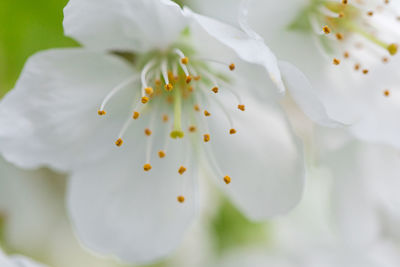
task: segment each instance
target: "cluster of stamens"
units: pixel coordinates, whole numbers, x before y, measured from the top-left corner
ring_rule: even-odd
[[[232,90],[228,85],[224,85],[225,81],[221,80],[211,70],[210,66],[204,67],[206,60],[199,60],[202,64],[192,64],[182,51],[178,49],[173,49],[171,53],[148,60],[141,70],[140,76],[138,75],[127,80],[116,86],[105,98],[98,111],[98,115],[103,116],[107,114],[104,108],[107,103],[116,93],[129,85],[140,82],[140,88],[139,99],[135,101],[134,107],[132,115],[123,126],[115,143],[116,146],[120,147],[124,144],[123,137],[131,122],[137,120],[142,117],[141,112],[146,109],[152,109],[149,128],[144,128],[144,134],[149,138],[147,142],[148,146],[146,158],[146,162],[143,166],[143,170],[147,172],[151,171],[153,167],[150,163],[150,157],[152,144],[151,140],[154,135],[152,129],[158,117],[158,107],[165,107],[165,112],[160,116],[163,123],[169,125],[170,118],[167,113],[173,113],[173,119],[171,125],[171,130],[168,134],[171,139],[180,139],[185,137],[182,125],[183,117],[187,117],[188,126],[187,129],[188,133],[196,135],[199,129],[206,132],[202,134],[204,143],[209,143],[211,139],[206,120],[206,118],[211,117],[211,112],[206,109],[201,110],[201,105],[199,102],[200,96],[204,96],[208,91],[218,95],[221,89],[221,84],[223,89]],[[228,134],[232,135],[237,133],[229,114],[224,110],[230,124]],[[212,62],[225,65],[229,71],[234,71],[236,67],[234,63],[226,64],[213,60],[209,62]],[[160,159],[167,157],[167,148],[166,146],[159,150],[157,154]],[[232,92],[238,99],[237,109],[241,111],[245,111],[245,107],[236,93]],[[180,166],[176,169],[179,175],[184,175],[187,170],[186,166]],[[231,184],[231,177],[221,175],[223,181],[227,184]],[[196,120],[201,120],[206,126],[201,128],[196,125]],[[185,201],[185,197],[181,195],[177,197],[178,202],[182,203]],[[183,113],[181,110],[189,105],[191,107]],[[202,110],[203,117],[200,115]]]

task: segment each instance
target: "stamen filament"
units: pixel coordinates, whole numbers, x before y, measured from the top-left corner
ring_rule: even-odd
[[[169,85],[170,83],[168,76],[167,62],[165,59],[161,64],[161,70],[164,81],[166,85]]]
[[[151,60],[153,61],[148,62],[144,67],[141,73],[141,77],[142,91],[142,97],[145,96],[146,93],[144,89],[149,87],[146,80],[146,77],[151,68],[155,65],[155,60]]]
[[[187,77],[190,76],[189,72],[186,66],[183,62],[186,58],[187,59],[182,51],[178,49],[174,49],[174,52],[179,56],[181,60],[180,59],[179,64],[181,68],[184,72]]]

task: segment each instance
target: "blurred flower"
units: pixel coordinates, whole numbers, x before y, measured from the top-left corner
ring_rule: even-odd
[[[13,256],[9,257],[4,254],[0,248],[0,266],[5,267],[44,267],[44,265],[42,265],[31,260],[25,257],[21,256]]]
[[[217,183],[230,186],[224,189],[242,211],[253,220],[260,220],[287,211],[299,201],[302,192],[304,175],[301,143],[293,134],[284,114],[275,102],[285,89],[276,58],[258,35],[241,21],[242,30],[185,9],[168,0],[105,1],[101,3],[93,0],[71,0],[65,10],[64,26],[66,34],[81,42],[86,48],[53,50],[37,54],[28,61],[16,86],[2,101],[0,109],[0,124],[6,126],[0,129],[0,150],[8,160],[22,167],[29,168],[45,165],[71,173],[68,191],[68,208],[75,227],[83,243],[97,252],[115,255],[128,262],[145,263],[166,256],[178,245],[185,230],[191,222],[195,212],[197,173],[196,169],[204,152],[205,158],[218,178]],[[305,79],[297,69],[285,63],[279,63],[285,74],[286,86],[293,89],[304,85]]]
[[[279,58],[287,59],[301,69],[310,80],[312,86],[302,88],[310,90],[308,93],[302,92],[302,96],[315,95],[316,99],[321,99],[329,117],[346,124],[353,125],[350,129],[354,135],[363,140],[400,147],[400,124],[396,114],[400,112],[400,97],[399,78],[396,72],[400,65],[400,60],[397,55],[398,45],[400,41],[400,6],[398,1],[369,0],[355,1],[304,0],[300,1],[285,0],[278,3],[274,1],[252,1],[248,13],[249,24],[264,37],[266,41]],[[218,12],[228,1],[219,1],[212,14],[218,16],[227,21],[240,15],[235,11]],[[207,11],[208,0],[203,1],[191,1],[200,12]],[[232,0],[230,4],[239,5],[239,0]]]

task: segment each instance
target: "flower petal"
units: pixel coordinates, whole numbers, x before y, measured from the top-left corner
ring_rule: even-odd
[[[143,52],[158,48],[166,48],[177,39],[181,32],[186,26],[186,21],[179,6],[175,3],[169,0],[105,0],[100,3],[96,0],[70,0],[64,11],[64,27],[66,35],[71,36],[89,48],[99,50],[119,50],[126,51]]]
[[[227,119],[215,112],[215,116],[210,120],[212,129],[211,140],[209,144],[216,158],[222,172],[227,172],[218,175],[229,175],[233,181],[228,186],[223,183],[222,176],[217,179],[222,183],[227,193],[243,212],[250,218],[254,220],[261,220],[286,212],[292,208],[299,202],[302,195],[305,175],[303,153],[302,146],[299,139],[295,137],[285,117],[279,108],[271,104],[261,104],[247,99],[245,112],[237,110],[233,117],[236,134],[229,135],[229,126],[224,124]]]
[[[195,211],[195,198],[194,179],[197,179],[197,173],[194,166],[185,164],[186,158],[183,152],[184,146],[179,140],[170,145],[165,158],[161,159],[154,155],[150,162],[153,168],[147,172],[143,171],[143,166],[146,162],[145,155],[146,148],[143,141],[131,137],[121,149],[112,153],[101,163],[87,165],[73,173],[69,186],[68,206],[71,218],[79,236],[84,244],[97,252],[114,255],[125,262],[140,264],[147,263],[164,257],[173,251],[179,244],[185,231],[192,221]],[[187,167],[187,171],[182,176],[177,173],[181,165]],[[185,197],[185,203],[178,203],[177,198],[180,194]],[[166,139],[159,136],[155,141]],[[153,147],[158,148],[159,144],[155,143]]]
[[[62,50],[51,50],[39,53],[29,59],[15,87],[2,101],[0,105],[0,151],[7,160],[25,168],[32,168],[43,165],[48,165],[60,170],[67,170],[75,165],[100,158],[109,150],[113,148],[113,141],[122,125],[121,116],[101,118],[97,115],[97,111],[103,99],[114,87],[133,75],[134,71],[126,64],[114,56],[85,51],[80,49],[64,49]],[[117,95],[118,104],[124,103],[125,99],[133,99],[126,95],[134,90],[125,90],[123,94]],[[120,107],[129,107],[130,104],[110,107],[109,116],[122,111]],[[105,144],[103,140],[110,140],[109,144]]]
[[[187,17],[191,18],[205,31],[212,37],[225,46],[230,48],[244,61],[264,67],[269,74],[271,79],[276,85],[281,93],[285,90],[281,77],[276,57],[265,44],[261,37],[256,38],[247,34],[247,33],[229,25],[208,17],[197,14],[192,11],[188,8],[184,8],[184,13]]]
[[[297,104],[308,117],[315,122],[323,126],[333,127],[344,126],[342,123],[335,120],[331,118],[327,112],[326,108],[323,103],[321,98],[315,93],[313,88],[306,76],[297,68],[293,65],[288,62],[283,61],[279,61],[279,66],[281,70],[284,82],[288,91],[294,99]]]
[[[44,265],[37,263],[33,261],[32,260],[22,256],[15,256],[9,257],[5,255],[1,249],[0,250],[0,266],[5,267],[45,267]]]

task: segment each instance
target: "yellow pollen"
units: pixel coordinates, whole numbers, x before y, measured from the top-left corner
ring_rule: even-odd
[[[185,173],[187,169],[183,166],[181,166],[178,171],[179,174],[182,175]]]
[[[185,202],[185,197],[183,196],[178,196],[177,198],[178,202],[183,203]]]
[[[123,143],[123,140],[120,138],[118,139],[117,140],[115,143],[116,146],[121,147]]]
[[[204,134],[203,138],[204,140],[204,142],[209,142],[210,140],[210,135],[208,134]]]
[[[148,103],[149,99],[149,98],[145,96],[141,98],[141,102],[144,104]]]
[[[185,65],[187,65],[189,63],[189,59],[187,57],[183,57],[182,59],[181,57],[181,63]]]
[[[189,132],[193,132],[191,133],[196,132],[197,129],[196,126],[190,126],[189,128]]]
[[[323,32],[326,34],[330,34],[331,32],[331,30],[326,24],[323,28]]]
[[[200,111],[200,109],[199,105],[195,104],[197,105],[194,105],[194,110],[196,111]]]
[[[357,72],[360,68],[360,64],[356,63],[358,64],[355,64],[354,68]]]
[[[149,87],[145,88],[145,92],[147,95],[151,95],[155,92],[154,91],[152,87]]]
[[[219,89],[218,87],[213,87],[212,90],[214,93],[218,93]]]
[[[148,172],[149,171],[153,168],[152,167],[151,165],[147,163],[147,165],[146,163],[143,167],[144,171]]]
[[[396,54],[398,50],[398,45],[396,44],[390,44],[387,48],[388,51],[392,56]]]
[[[186,77],[186,83],[188,84],[192,81],[192,77],[190,75]]]
[[[232,71],[234,71],[236,67],[234,63],[232,63],[229,65],[229,69]]]
[[[139,118],[140,114],[139,112],[135,111],[133,113],[133,119],[135,119],[135,120]]]
[[[166,153],[162,150],[161,149],[158,153],[159,158],[164,158],[166,155]]]
[[[245,111],[245,105],[238,105],[238,109],[242,111]]]
[[[340,64],[340,60],[336,58],[333,59],[333,64],[335,65],[339,65]]]
[[[102,110],[98,110],[98,115],[102,116],[105,115],[106,115],[106,111]]]
[[[173,88],[172,84],[168,83],[169,84],[166,84],[164,88],[165,88],[165,90],[169,92],[169,90],[170,92]]]
[[[225,176],[223,179],[226,184],[230,184],[231,182],[231,178],[229,176]]]
[[[364,69],[362,72],[364,73],[362,74],[366,74],[365,75],[369,73],[369,70],[368,69]]]
[[[174,139],[181,138],[185,137],[184,136],[184,132],[183,131],[175,130],[174,132],[173,130],[170,134],[170,137]]]
[[[194,76],[194,80],[197,81],[198,81],[202,78],[201,77],[199,74],[198,76]]]
[[[168,122],[169,120],[169,119],[168,115],[164,114],[162,118],[163,122]]]
[[[229,133],[232,135],[236,133],[237,131],[236,130],[232,128],[233,129],[230,129]]]
[[[390,91],[389,90],[385,90],[384,92],[384,96],[389,97],[390,95]]]
[[[146,136],[151,136],[152,135],[152,131],[150,129],[146,128],[145,131],[144,130]]]
[[[211,112],[210,114],[206,109],[204,112],[205,117],[206,116],[207,117],[211,116]]]
[[[343,34],[339,33],[336,33],[336,38],[339,40],[343,40],[344,36],[343,38]]]
[[[349,58],[350,56],[348,52],[344,52],[343,56],[345,57],[343,58]]]

